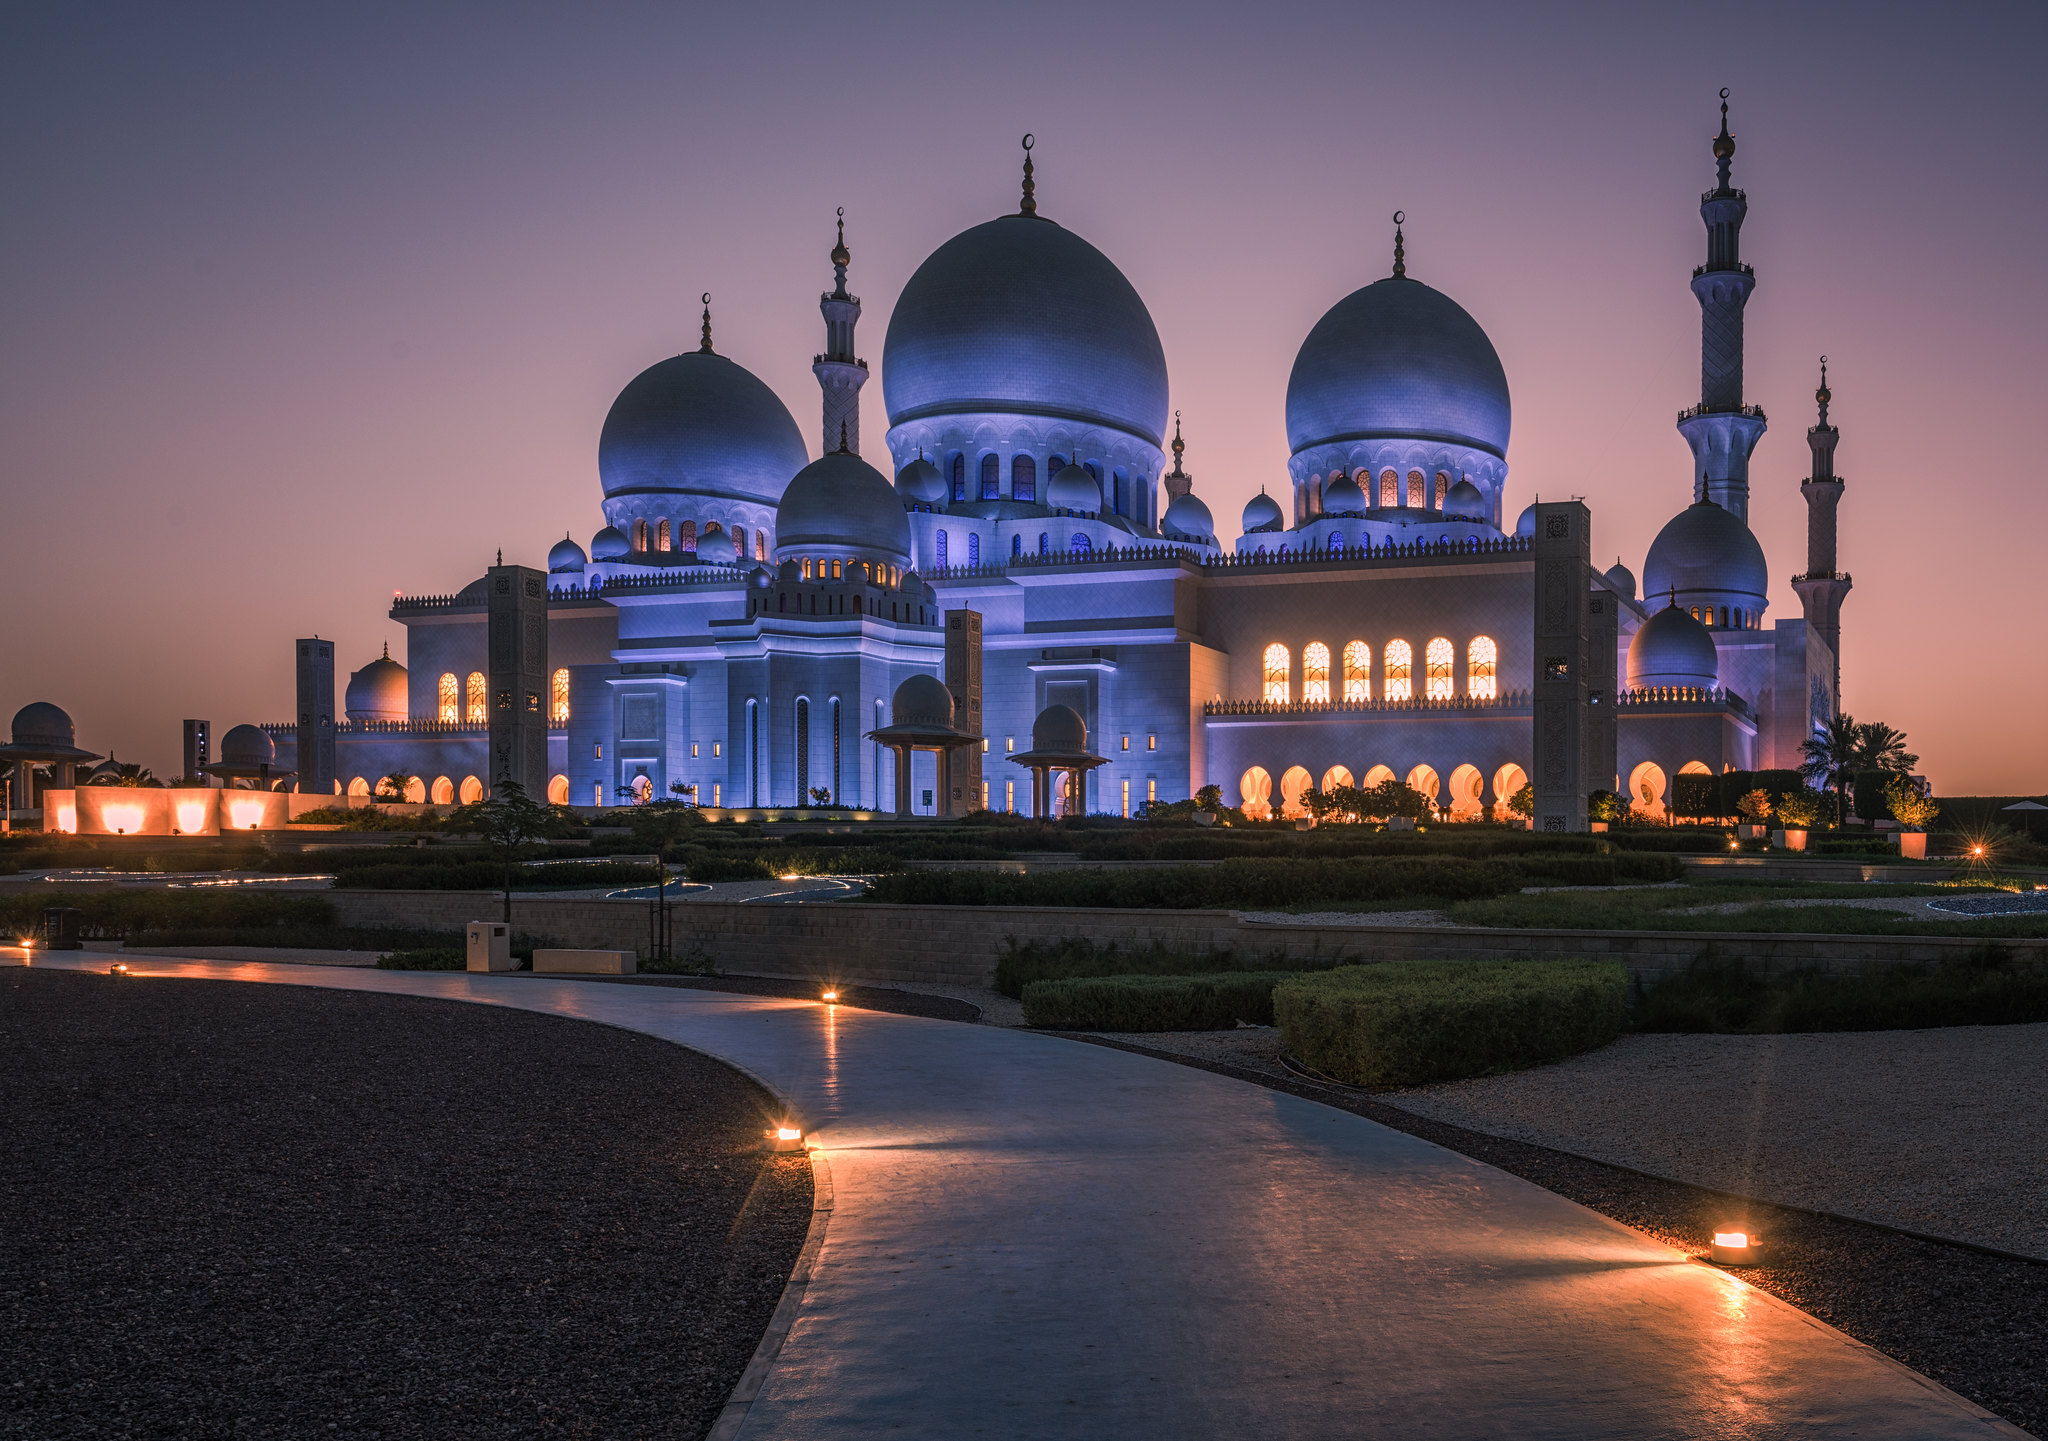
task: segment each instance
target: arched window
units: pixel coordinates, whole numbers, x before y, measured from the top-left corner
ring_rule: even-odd
[[[456,795],[462,805],[471,805],[483,800],[485,793],[485,788],[480,778],[473,775],[464,778]]]
[[[745,530],[740,526],[736,524],[731,527],[731,536],[735,547],[736,558],[743,562],[747,556],[747,538]]]
[[[1440,472],[1435,476],[1434,497],[1434,509],[1441,511],[1444,507],[1450,480],[1446,474]]]
[[[994,453],[983,454],[980,463],[980,499],[985,500],[1000,499],[1000,458]]]
[[[655,549],[664,552],[670,551],[671,533],[670,519],[662,518],[657,521],[655,540]]]
[[[1309,814],[1305,801],[1313,788],[1312,776],[1303,766],[1290,766],[1284,773],[1281,780],[1282,804],[1282,818],[1297,819],[1305,817]]]
[[[1393,508],[1399,506],[1398,479],[1395,471],[1389,469],[1382,472],[1380,479],[1380,503],[1383,508]]]
[[[369,783],[366,778],[359,776],[354,778],[349,782],[346,794],[352,797],[358,796],[367,797],[370,793]]]
[[[1091,547],[1089,537],[1081,533],[1075,533],[1070,540],[1070,550],[1072,554],[1079,555],[1088,553]]]
[[[1035,501],[1037,471],[1034,457],[1028,454],[1018,454],[1012,460],[1012,498],[1021,501]]]
[[[1345,644],[1342,656],[1343,668],[1343,700],[1362,702],[1368,700],[1370,659],[1369,649],[1362,640],[1354,640]]]
[[[487,684],[485,676],[479,672],[473,672],[468,675],[466,683],[466,722],[471,725],[484,724],[487,720]]]
[[[1099,461],[1089,461],[1084,463],[1084,468],[1095,481],[1099,491],[1102,481],[1102,469]]]
[[[1113,512],[1118,515],[1127,517],[1130,513],[1129,477],[1124,470],[1118,469],[1112,472]]]
[[[966,468],[964,454],[955,452],[951,457],[949,463],[950,498],[954,501],[966,501]]]
[[[631,533],[631,548],[637,552],[645,552],[648,548],[648,527],[645,519],[640,519],[633,522]]]
[[[938,567],[943,568],[947,566],[949,558],[949,539],[947,531],[940,528],[936,533],[936,563]]]
[[[1048,480],[1056,477],[1069,462],[1065,456],[1057,454],[1051,454],[1048,459],[1047,474]]]
[[[1329,539],[1328,552],[1334,556],[1343,556],[1345,547],[1344,537],[1340,534],[1332,534]]]
[[[1022,534],[1013,534],[1012,541],[1011,554],[1013,558],[1021,557],[1022,551]]]
[[[432,803],[439,805],[447,805],[454,804],[456,800],[456,787],[452,779],[442,775],[433,782],[429,794]]]
[[[1382,694],[1386,701],[1404,701],[1412,698],[1412,647],[1404,640],[1389,641],[1385,651],[1385,673]]]
[[[681,551],[695,552],[697,544],[697,529],[695,520],[685,520],[680,523],[678,547]]]
[[[968,563],[971,566],[979,563],[979,538],[978,533],[970,533],[968,537]]]
[[[570,719],[570,674],[567,668],[559,668],[553,671],[551,678],[551,699],[550,714],[551,724],[564,727]]]
[[[459,721],[459,682],[455,673],[445,673],[440,676],[438,684],[438,718],[442,723],[453,724]]]
[[[1331,656],[1328,646],[1319,641],[1310,643],[1305,649],[1303,655],[1304,664],[1302,698],[1305,703],[1328,703],[1330,699],[1329,677]]]
[[[1425,475],[1419,470],[1411,470],[1408,475],[1407,502],[1409,507],[1419,509],[1425,507]]]
[[[566,775],[557,774],[550,778],[547,790],[547,797],[550,804],[559,805],[567,805],[569,798],[569,783]]]
[[[1049,534],[1041,531],[1038,541],[1038,553],[1042,556],[1050,555],[1049,541]]]
[[[1255,765],[1244,771],[1240,778],[1240,805],[1248,817],[1255,820],[1270,819],[1271,813],[1272,776],[1264,768]]]
[[[1291,657],[1286,646],[1276,642],[1266,647],[1263,657],[1263,696],[1266,701],[1285,704],[1291,701]]]
[[[841,699],[835,695],[829,702],[829,711],[832,735],[831,790],[830,800],[835,805],[840,803],[841,797],[842,748]]]
[[[765,531],[757,530],[754,536],[754,552],[756,561],[765,561],[767,557],[767,544]]]
[[[1498,653],[1496,643],[1489,637],[1481,636],[1473,639],[1468,646],[1468,695],[1473,698],[1492,699],[1498,696],[1497,669]]]
[[[1425,672],[1426,696],[1430,699],[1451,699],[1453,695],[1453,678],[1454,648],[1448,638],[1436,637],[1427,642],[1425,653]]]

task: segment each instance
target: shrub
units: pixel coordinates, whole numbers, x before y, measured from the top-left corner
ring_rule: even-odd
[[[1779,798],[1776,806],[1778,817],[1787,829],[1808,829],[1821,822],[1830,809],[1825,797],[1816,792],[1802,788]]]
[[[461,971],[466,970],[466,954],[464,948],[444,948],[437,947],[394,951],[379,958],[377,965],[379,969],[410,970]]]
[[[0,899],[0,935],[28,935],[40,932],[42,910],[53,905],[79,908],[86,939],[124,939],[134,932],[206,929],[261,930],[280,927],[325,928],[332,926],[333,906],[320,896],[274,892],[253,894],[170,888],[78,892],[56,888],[12,893]]]
[[[1718,776],[1711,774],[1681,773],[1672,778],[1672,811],[1677,816],[1694,820],[1703,820],[1717,818],[1726,813],[1721,808],[1722,787]]]
[[[1812,969],[1765,978],[1737,962],[1721,960],[1708,951],[1682,972],[1637,995],[1634,1022],[1637,1030],[1658,1032],[1771,1033],[1913,1029],[1966,1025],[2020,1024],[2048,1020],[2048,972],[2016,968],[2003,948],[1987,945],[1939,965],[1905,965],[1876,968],[1859,975],[1832,975]]]
[[[1884,791],[1885,805],[1891,816],[1908,830],[1921,830],[1940,815],[1940,807],[1931,797],[1925,794],[1904,774],[1893,774]]]
[[[1293,975],[1289,972],[1224,972],[1189,976],[1127,975],[1032,981],[1023,988],[1022,999],[1028,1024],[1053,1029],[1137,1032],[1228,1029],[1240,1021],[1263,1025],[1272,1025],[1272,994],[1276,983]]]
[[[1890,817],[1885,802],[1886,789],[1897,773],[1878,769],[1864,769],[1856,772],[1853,782],[1852,801],[1853,813],[1859,818],[1869,822]]]
[[[1157,941],[1141,947],[1121,947],[1115,942],[1100,944],[1086,938],[1073,937],[1020,945],[1011,939],[996,964],[995,990],[1013,999],[1021,999],[1025,987],[1036,981],[1109,976],[1179,976],[1232,972],[1325,969],[1343,962],[1335,956],[1326,961],[1276,958],[1266,965],[1228,949],[1196,951],[1172,947]]]
[[[1344,968],[1286,980],[1275,988],[1272,1007],[1290,1051],[1311,1067],[1344,1083],[1380,1086],[1414,1085],[1520,1069],[1561,1059],[1613,1041],[1626,1028],[1627,972],[1611,960],[1406,962]]]

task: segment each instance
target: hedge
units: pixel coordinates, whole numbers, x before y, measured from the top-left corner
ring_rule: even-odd
[[[1289,979],[1275,988],[1272,1007],[1290,1052],[1312,1068],[1344,1083],[1375,1086],[1408,1086],[1515,1070],[1550,1062],[1606,1044],[1627,1028],[1628,973],[1617,961],[1408,961],[1351,967]]]
[[[327,900],[314,894],[277,892],[233,893],[215,889],[136,888],[85,892],[57,888],[13,893],[0,898],[0,936],[41,935],[43,909],[54,906],[80,909],[85,939],[122,939],[132,933],[210,929],[252,930],[279,927],[329,927],[333,921],[333,908]]]
[[[1226,972],[1189,976],[1130,975],[1032,981],[1023,988],[1022,1000],[1027,1024],[1050,1029],[1134,1032],[1229,1029],[1241,1021],[1259,1025],[1272,1025],[1274,985],[1296,973],[1272,972]]]

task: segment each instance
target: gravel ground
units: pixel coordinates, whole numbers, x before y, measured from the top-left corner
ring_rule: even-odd
[[[0,1383],[0,1435],[25,1438],[242,1437],[702,1436],[762,1335],[810,1224],[811,1172],[801,1158],[767,1159],[756,1150],[769,1098],[722,1064],[657,1040],[580,1022],[457,1003],[281,986],[231,985],[14,969],[0,972],[0,1081],[8,1098],[8,1145],[0,1155],[0,1328],[10,1352]]]
[[[1631,1035],[1587,1055],[1533,1070],[1383,1095],[1387,1103],[1455,1125],[1572,1151],[1701,1185],[2048,1258],[2048,1024],[1907,1031],[1774,1035]]]

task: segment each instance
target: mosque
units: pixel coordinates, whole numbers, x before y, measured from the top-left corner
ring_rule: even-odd
[[[1398,214],[1391,273],[1336,301],[1301,343],[1286,390],[1287,480],[1249,502],[1229,541],[1192,484],[1160,339],[1141,296],[1107,256],[1039,210],[1027,136],[1020,206],[947,240],[915,271],[890,317],[881,355],[888,434],[865,447],[857,398],[868,379],[842,217],[823,314],[819,459],[770,387],[715,347],[707,294],[698,348],[654,363],[624,386],[597,438],[603,521],[587,549],[565,536],[546,555],[543,671],[524,708],[545,711],[547,796],[582,807],[682,795],[721,810],[825,805],[949,815],[973,809],[1126,813],[1212,785],[1256,814],[1296,814],[1311,788],[1403,778],[1456,815],[1475,816],[1530,781],[1579,796],[1544,825],[1583,828],[1586,790],[1612,788],[1660,809],[1673,773],[1787,766],[1838,704],[1839,607],[1851,581],[1836,570],[1834,446],[1824,369],[1814,427],[1801,617],[1769,619],[1768,563],[1748,524],[1748,462],[1767,420],[1743,395],[1743,314],[1756,281],[1739,253],[1747,199],[1735,187],[1724,91],[1715,184],[1700,201],[1708,252],[1690,282],[1702,310],[1701,396],[1676,419],[1695,460],[1687,502],[1651,543],[1641,573],[1593,567],[1585,505],[1509,507],[1510,386],[1486,331],[1455,300],[1408,274]],[[489,578],[519,570],[502,564],[456,595],[400,596],[389,612],[407,631],[405,663],[379,656],[351,676],[332,736],[332,782],[295,754],[301,728],[271,727],[276,767],[360,795],[394,772],[413,776],[416,799],[473,800],[492,777]]]

